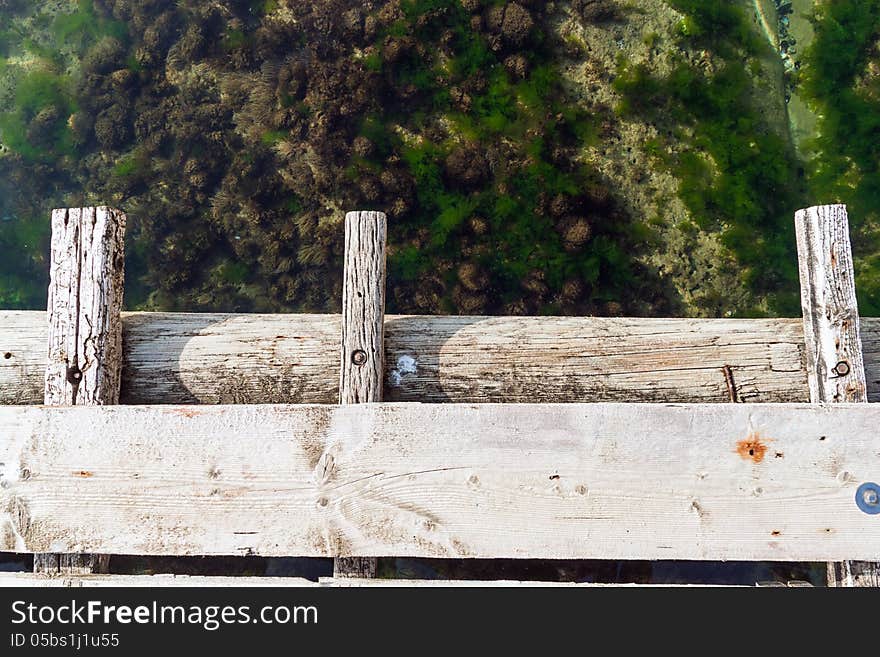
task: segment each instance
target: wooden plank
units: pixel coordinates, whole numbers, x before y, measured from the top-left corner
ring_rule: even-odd
[[[798,251],[807,369],[811,401],[815,403],[867,402],[867,388],[860,333],[860,326],[847,212],[844,205],[815,206],[798,212],[795,219]],[[829,586],[880,586],[880,563],[843,561],[828,564],[827,579]]]
[[[49,353],[45,373],[44,403],[51,405],[80,404],[116,404],[119,400],[122,360],[122,325],[120,319],[124,282],[123,264],[125,215],[108,207],[54,210],[52,214],[52,240],[49,293],[48,297]]]
[[[867,402],[866,378],[863,360],[852,256],[846,207],[841,205],[815,207],[799,211],[796,216],[796,225],[807,372],[811,402]]]
[[[337,587],[351,588],[364,586],[398,588],[500,588],[543,588],[644,587],[661,586],[666,587],[698,587],[702,585],[658,585],[627,583],[617,584],[574,582],[503,580],[443,580],[331,578],[322,578],[317,582],[294,577],[210,576],[160,575],[91,575],[75,577],[53,577],[37,576],[27,573],[0,573],[0,589],[5,587],[28,588],[112,587],[127,588],[159,588],[182,587],[215,588],[253,587],[290,588]]]
[[[371,403],[382,401],[384,342],[384,323],[387,217],[381,212],[353,212],[347,214],[345,222],[345,253],[344,266],[341,365],[339,371],[339,404]]]
[[[674,585],[659,584],[579,582],[538,581],[522,580],[438,580],[390,579],[320,578],[320,585],[324,587],[345,588],[375,587],[394,588],[548,588],[652,588],[656,587],[671,588],[689,587],[699,588],[705,585],[693,584]]]
[[[345,234],[341,364],[339,382],[339,404],[373,403],[382,401],[384,366],[384,329],[387,219],[385,214],[378,212],[354,212],[346,214]],[[377,576],[378,559],[343,555],[334,560],[334,573],[335,577],[372,578]]]
[[[191,587],[206,588],[267,587],[290,587],[299,588],[320,586],[320,582],[294,577],[212,576],[194,576],[167,574],[147,575],[106,574],[49,576],[26,573],[0,573],[0,589],[9,587],[24,588],[91,588],[96,587],[151,588]]]
[[[85,554],[81,553],[75,554],[37,553],[34,556],[34,573],[68,576],[88,575],[94,573],[105,573],[109,571],[109,555]]]
[[[604,404],[546,405],[365,404],[352,406],[0,407],[0,550],[18,552],[73,552],[184,555],[348,556],[815,561],[870,559],[880,552],[880,516],[861,512],[854,497],[860,484],[880,481],[880,406],[868,404],[813,405],[727,404],[685,405]]]
[[[740,402],[809,402],[806,373],[802,360],[804,345],[801,319],[741,320],[526,317],[429,317],[385,316],[385,401],[461,402],[575,402],[579,401],[714,402],[730,401],[722,367],[730,365]],[[122,404],[331,403],[337,402],[341,320],[339,315],[241,315],[124,313],[124,362]],[[42,404],[47,334],[45,312],[0,311],[0,404]],[[861,319],[861,330],[870,401],[880,401],[880,319]]]
[[[124,246],[125,214],[106,207],[53,210],[52,217],[50,283],[48,293],[48,361],[46,365],[44,399],[45,405],[94,405],[115,404],[119,402],[122,362],[122,333],[121,312],[124,284]],[[78,574],[107,571],[109,564],[107,555],[42,553],[34,556],[34,572],[41,573]]]

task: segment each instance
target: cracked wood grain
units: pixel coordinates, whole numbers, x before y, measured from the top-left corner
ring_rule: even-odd
[[[803,355],[805,350],[802,319],[656,319],[652,318],[386,316],[383,397],[387,401],[452,402],[574,402],[579,400],[665,402],[723,402],[731,398],[722,367],[730,365],[739,402],[807,402],[809,394]],[[122,404],[335,403],[339,397],[341,315],[243,315],[167,313],[123,313],[124,361],[121,399]],[[48,334],[44,312],[0,311],[0,404],[42,404]],[[880,319],[860,319],[869,401],[880,402]]]
[[[339,404],[373,403],[382,401],[384,366],[384,333],[387,221],[386,215],[380,212],[361,211],[347,214],[345,222],[344,277],[342,296],[342,344],[339,382]],[[334,573],[335,577],[373,578],[377,576],[378,559],[343,555],[334,560]]]
[[[54,210],[52,216],[52,245],[48,302],[48,361],[45,371],[45,389],[44,402],[48,405],[86,404],[116,404],[119,400],[122,363],[122,324],[120,318],[124,280],[123,264],[125,216],[116,210],[101,207]]]
[[[867,402],[866,385],[848,220],[845,205],[811,207],[796,214],[796,226],[807,370],[811,402]]]
[[[121,311],[124,286],[124,244],[125,214],[105,206],[53,210],[52,217],[50,284],[48,294],[48,360],[45,370],[44,404],[49,405],[95,405],[116,404],[119,400],[123,360]],[[99,572],[108,569],[107,555],[42,553],[35,555],[34,570],[39,573],[64,574]]]
[[[392,404],[256,406],[48,407],[0,407],[0,550],[126,554],[482,558],[744,560],[790,561],[868,560],[880,552],[880,523],[857,508],[854,492],[862,482],[880,480],[876,427],[880,424],[880,406],[872,404],[722,404]]]
[[[868,402],[867,385],[862,349],[847,210],[843,204],[814,207],[799,211],[795,216],[808,380],[811,401],[815,403]],[[827,582],[831,587],[880,586],[880,563],[845,561],[828,563]]]

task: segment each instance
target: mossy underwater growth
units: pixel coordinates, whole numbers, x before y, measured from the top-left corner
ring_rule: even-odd
[[[810,165],[809,178],[812,195],[830,202],[843,202],[848,205],[856,268],[856,286],[861,315],[880,316],[880,156],[877,149],[880,144],[880,0],[861,0],[857,2],[825,3],[818,8],[815,19],[816,37],[807,55],[808,66],[804,78],[804,92],[820,116],[819,135],[811,146],[816,155]]]
[[[0,113],[0,133],[4,145],[20,155],[26,162],[47,161],[74,154],[74,138],[67,121],[76,108],[69,89],[69,80],[50,67],[38,67],[21,74],[16,83],[14,98],[15,107],[10,111]]]
[[[392,199],[388,209],[408,219],[392,225],[391,277],[400,282],[394,303],[426,312],[512,313],[604,312],[607,303],[639,309],[626,292],[639,290],[639,276],[627,251],[634,252],[635,229],[616,209],[601,181],[575,157],[586,141],[596,139],[598,119],[569,104],[552,60],[553,52],[539,29],[544,17],[539,6],[508,5],[502,17],[500,6],[483,11],[482,6],[451,1],[401,3],[401,13],[389,27],[379,30],[367,56],[382,62],[377,86],[380,97],[394,99],[392,111],[365,119],[356,141],[365,153],[356,158],[348,176],[361,187],[365,203],[374,202],[372,181],[397,168],[414,182],[412,196]]]
[[[52,16],[30,3],[5,4],[0,11],[13,18],[0,32],[0,131],[0,186],[9,190],[0,204],[0,238],[40,256],[0,265],[1,302],[18,307],[41,307],[46,301],[41,286],[14,288],[20,280],[45,280],[45,247],[21,235],[19,224],[48,213],[49,204],[114,203],[129,212],[127,305],[138,308],[243,311],[325,311],[339,308],[343,216],[351,208],[382,209],[390,216],[388,307],[390,312],[539,314],[544,313],[669,315],[681,312],[679,293],[643,262],[663,224],[629,216],[618,191],[581,156],[621,120],[609,109],[575,101],[559,73],[566,59],[584,58],[591,45],[573,34],[555,31],[553,9],[535,0],[313,0],[221,0],[212,4],[190,0],[76,0],[69,13]],[[768,126],[751,100],[766,45],[735,2],[668,0],[684,16],[673,39],[651,32],[637,38],[654,49],[711,50],[720,67],[705,70],[683,55],[667,76],[621,59],[617,70],[618,110],[628,121],[662,122],[673,127],[644,145],[656,165],[672,173],[690,217],[680,229],[719,234],[744,271],[755,301],[730,308],[733,315],[798,314],[792,211],[834,188],[848,201],[843,162],[856,161],[861,173],[855,206],[864,208],[856,246],[864,314],[876,296],[877,249],[869,229],[877,203],[870,164],[871,119],[859,116],[862,143],[853,138],[837,169],[807,170],[803,179],[789,144]],[[581,22],[612,25],[638,6],[613,0],[575,0],[569,4]],[[856,71],[870,56],[870,33],[858,37],[862,54],[839,65]]]
[[[797,261],[793,224],[794,211],[808,203],[795,154],[789,143],[767,125],[753,102],[755,59],[767,46],[748,23],[749,19],[741,7],[729,3],[688,0],[674,0],[669,3],[683,13],[678,36],[683,45],[695,47],[710,43],[721,65],[702,67],[683,57],[675,57],[669,75],[656,76],[643,65],[632,65],[621,56],[615,87],[623,96],[618,111],[627,116],[661,121],[677,127],[646,147],[658,165],[668,167],[678,180],[678,194],[690,212],[694,230],[720,232],[722,243],[735,254],[756,300],[766,300],[765,304],[737,310],[739,316],[774,314],[796,316],[799,312]],[[673,141],[686,146],[671,156],[666,146]]]
[[[567,102],[557,71],[543,3],[442,0],[225,2],[81,0],[75,13],[53,19],[52,28],[57,44],[75,52],[80,67],[66,75],[57,120],[66,128],[38,150],[30,140],[10,140],[17,161],[54,168],[58,179],[82,186],[66,202],[111,202],[130,213],[127,301],[130,306],[190,310],[333,310],[339,305],[342,214],[349,208],[378,208],[390,215],[388,309],[401,312],[654,314],[669,306],[668,294],[634,258],[645,234],[619,210],[602,179],[578,160],[579,150],[597,135],[597,119]],[[20,102],[9,114],[10,135],[34,118]]]

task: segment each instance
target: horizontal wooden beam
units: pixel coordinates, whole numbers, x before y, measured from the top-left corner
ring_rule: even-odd
[[[517,580],[443,580],[335,578],[325,577],[316,581],[290,577],[220,576],[152,575],[89,575],[70,577],[49,577],[27,573],[0,573],[0,589],[5,587],[28,588],[75,588],[110,587],[127,588],[182,587],[215,588],[253,587],[290,588],[339,587],[349,588],[370,587],[405,588],[500,588],[552,587],[557,588],[651,587],[655,586],[672,587],[698,587],[703,586],[698,584],[671,585],[659,584],[568,582]]]
[[[258,587],[314,587],[321,586],[319,582],[297,577],[213,576],[198,576],[163,574],[152,575],[96,574],[68,576],[47,576],[42,574],[22,573],[0,573],[0,588],[67,588],[118,587],[124,588],[183,587],[214,588]]]
[[[460,402],[578,402],[582,401],[729,402],[732,390],[739,402],[790,402],[809,401],[801,319],[761,320],[641,319],[544,317],[518,318],[387,316],[386,320],[384,397],[385,401]],[[341,322],[339,315],[243,315],[137,313],[124,315],[124,362],[121,404],[281,403],[335,403],[338,399],[338,365]],[[48,330],[44,313],[0,311],[0,404],[42,404]],[[880,319],[863,319],[861,330],[870,401],[880,401]]]
[[[759,404],[580,404],[546,405],[369,404],[353,406],[0,407],[0,551],[176,555],[367,556],[493,558],[753,560],[815,561],[876,558],[880,551],[880,515],[868,515],[857,505],[856,490],[866,482],[880,482],[880,405],[862,404],[826,406]]]

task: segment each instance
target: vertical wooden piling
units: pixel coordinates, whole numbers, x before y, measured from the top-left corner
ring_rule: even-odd
[[[811,401],[815,403],[867,403],[866,385],[847,211],[844,205],[826,205],[798,211],[795,218],[808,379]],[[880,563],[866,562],[828,563],[827,580],[829,586],[880,586]]]
[[[52,216],[51,261],[48,300],[49,338],[44,400],[46,405],[96,405],[117,404],[119,399],[122,363],[122,335],[121,312],[124,286],[124,236],[126,217],[122,212],[106,207],[54,210]],[[34,571],[39,573],[72,575],[107,571],[109,558],[105,555],[73,554],[49,554],[35,554]]]
[[[381,402],[384,365],[384,325],[387,223],[386,215],[380,212],[353,212],[347,214],[345,222],[344,274],[342,316],[342,340],[339,399],[341,404]],[[374,558],[339,557],[334,560],[335,577],[349,577],[368,578],[376,576],[378,560]]]

